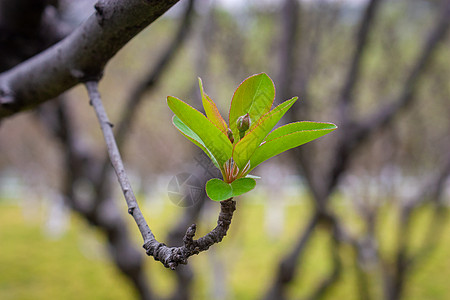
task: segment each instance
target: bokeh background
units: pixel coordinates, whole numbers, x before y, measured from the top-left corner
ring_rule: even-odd
[[[3,120],[0,129],[0,299],[378,299],[450,299],[450,228],[448,220],[450,159],[450,42],[448,30],[450,19],[450,0],[298,1],[294,0],[240,1],[183,0],[131,41],[108,63],[100,89],[111,121],[117,126],[124,161],[142,210],[157,239],[170,245],[179,245],[184,232],[191,223],[199,224],[199,235],[215,227],[219,205],[203,198],[189,208],[174,204],[168,197],[168,185],[176,174],[191,173],[203,180],[215,171],[203,166],[206,158],[173,127],[165,98],[171,94],[201,109],[197,77],[202,78],[205,89],[225,117],[234,91],[240,82],[250,75],[265,71],[274,81],[277,91],[275,104],[297,95],[301,98],[282,122],[302,120],[329,121],[340,126],[337,131],[299,148],[275,157],[256,169],[255,174],[261,176],[254,191],[240,197],[230,230],[223,242],[190,259],[188,264],[173,272],[145,255],[138,230],[126,210],[126,205],[114,177],[105,160],[105,144],[85,89],[81,85],[33,111],[24,112]],[[74,28],[93,12],[93,1],[49,1],[50,11],[59,15],[68,28]]]

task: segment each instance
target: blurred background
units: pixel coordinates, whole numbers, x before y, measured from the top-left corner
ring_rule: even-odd
[[[240,197],[230,230],[224,241],[172,271],[145,255],[140,234],[129,214],[107,159],[102,135],[84,87],[80,86],[37,108],[2,120],[0,130],[0,299],[413,299],[450,299],[450,229],[448,216],[450,191],[450,74],[450,0],[296,0],[234,1],[183,0],[129,43],[108,63],[100,88],[110,119],[113,123],[123,158],[143,213],[158,240],[169,245],[180,245],[187,226],[197,222],[200,237],[215,226],[220,205],[200,195],[191,205],[175,204],[169,197],[170,183],[178,174],[193,174],[202,184],[217,172],[203,155],[171,125],[172,114],[164,100],[171,94],[201,109],[197,77],[201,77],[206,91],[226,117],[232,95],[239,83],[252,74],[266,72],[277,86],[275,104],[297,95],[300,99],[281,122],[306,120],[334,122],[339,128],[336,132],[271,159],[253,172],[261,177],[255,190]],[[92,14],[94,1],[25,1],[1,1],[0,6],[0,69],[1,73],[61,39]]]

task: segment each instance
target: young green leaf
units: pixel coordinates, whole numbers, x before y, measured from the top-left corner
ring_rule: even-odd
[[[255,188],[256,183],[254,179],[250,178],[241,178],[236,180],[229,184],[217,178],[213,178],[207,182],[206,186],[206,190],[208,197],[212,200],[217,201],[221,201],[229,199],[243,194]]]
[[[257,125],[244,136],[234,147],[233,154],[233,158],[236,163],[241,171],[255,151],[273,128],[290,107],[293,105],[298,98],[295,97],[282,103],[269,112],[260,119]],[[253,165],[250,167],[253,168]]]
[[[201,92],[202,102],[205,112],[209,120],[217,126],[222,132],[226,134],[227,132],[228,127],[225,121],[222,117],[216,105],[213,101],[204,91],[202,81],[200,78],[198,78],[199,82],[200,92]]]
[[[233,197],[241,195],[248,192],[256,187],[256,183],[255,179],[251,178],[239,178],[231,183]]]
[[[275,90],[273,82],[267,74],[261,73],[252,76],[243,81],[236,90],[233,96],[230,107],[229,118],[229,126],[233,132],[235,139],[238,139],[239,135],[236,124],[237,119],[247,113],[250,115],[251,124],[255,123],[265,114],[269,111],[273,103],[275,96]]]
[[[228,184],[221,180],[217,178],[214,178],[209,180],[206,184],[206,190],[208,197],[212,200],[217,201],[221,201],[226,200],[232,197],[232,188],[230,184]]]
[[[209,120],[201,113],[189,105],[174,97],[170,96],[167,98],[167,102],[170,108],[180,120],[196,134],[203,142],[205,146],[215,158],[221,167],[231,156],[232,152],[232,145],[226,134],[221,131]]]
[[[172,121],[175,127],[188,139],[203,150],[208,156],[211,159],[215,166],[221,169],[218,164],[216,160],[209,150],[208,150],[203,142],[198,135],[194,132],[187,126],[175,115],[174,114]]]
[[[312,122],[303,122],[291,123],[278,128],[268,135],[265,142],[261,146],[256,149],[250,159],[251,170],[264,161],[285,151],[294,148],[311,141],[331,132],[337,128],[337,126],[331,123]]]

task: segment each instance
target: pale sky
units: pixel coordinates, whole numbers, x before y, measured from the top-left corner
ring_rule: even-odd
[[[214,0],[218,3],[223,6],[230,9],[235,9],[240,7],[244,7],[247,3],[255,3],[255,2],[259,4],[266,5],[278,5],[283,1],[281,0],[250,0],[246,1],[238,0]],[[359,4],[367,2],[367,0],[301,0],[299,1],[306,2],[322,1],[337,2],[343,2],[355,4]]]

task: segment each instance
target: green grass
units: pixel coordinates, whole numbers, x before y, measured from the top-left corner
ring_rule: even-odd
[[[86,229],[87,225],[72,217],[70,229],[61,237],[57,239],[46,237],[43,233],[41,220],[37,217],[25,220],[20,207],[0,205],[0,299],[95,299],[133,299],[128,295],[133,295],[132,289],[109,262],[107,253],[102,248],[97,250],[101,251],[101,259],[87,258],[82,252],[80,238],[87,231],[90,238],[94,239],[94,233]],[[91,257],[100,256],[98,252]]]
[[[0,203],[0,300],[30,299],[135,299],[134,290],[110,262],[101,235],[75,216],[71,217],[69,230],[56,240],[43,233],[43,212],[38,210],[33,218],[25,218],[21,207]],[[227,299],[256,299],[268,289],[278,262],[284,254],[293,247],[299,233],[307,222],[311,211],[308,204],[285,204],[285,227],[277,236],[270,236],[265,229],[264,217],[266,206],[252,201],[239,201],[234,221],[228,235],[220,245],[215,245],[207,252],[191,258],[190,263],[196,275],[194,285],[195,299],[212,299],[211,289],[221,283],[227,292]],[[445,229],[440,245],[419,263],[410,275],[404,299],[447,299],[450,289],[446,281],[450,274],[450,228],[444,223]],[[329,237],[325,228],[318,228],[303,256],[302,272],[289,287],[288,292],[292,298],[306,296],[330,270]],[[358,299],[353,253],[351,247],[345,246],[340,251],[344,272],[326,299]],[[176,220],[182,209],[168,203],[159,210],[153,211],[149,208],[144,208],[157,237],[164,241],[166,232]],[[147,264],[153,289],[161,296],[169,295],[175,282],[174,273],[148,257]],[[380,221],[380,234],[387,245],[382,244],[382,251],[389,255],[393,239],[395,219],[391,210],[387,209],[382,218],[387,222]],[[430,220],[429,211],[425,210],[415,218],[413,246],[426,234],[423,229]],[[200,234],[214,225],[216,216],[214,214],[199,228]],[[380,296],[379,280],[373,279],[372,289]],[[141,246],[138,234],[129,218],[131,230],[136,233],[136,246]],[[215,281],[217,274],[214,270],[223,270],[223,281]]]

